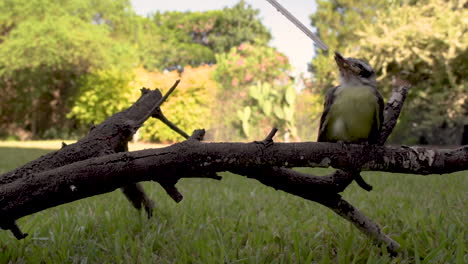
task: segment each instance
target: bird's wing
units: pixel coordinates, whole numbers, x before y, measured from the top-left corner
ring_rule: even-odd
[[[383,98],[379,91],[376,89],[374,89],[375,96],[377,97],[378,107],[378,109],[376,109],[376,113],[374,115],[373,125],[369,136],[369,142],[374,145],[378,141],[384,120],[384,103]]]
[[[328,122],[328,113],[334,100],[336,89],[340,86],[335,86],[337,87],[330,88],[326,93],[325,97],[324,110],[321,117],[319,130],[317,142],[326,142],[326,133]]]

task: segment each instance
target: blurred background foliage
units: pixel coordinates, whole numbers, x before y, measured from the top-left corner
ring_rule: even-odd
[[[365,0],[361,1],[353,0],[328,1],[319,0],[317,12],[311,16],[312,25],[318,28],[321,37],[333,50],[337,50],[348,56],[363,58],[369,61],[377,73],[380,89],[386,99],[390,95],[392,78],[399,76],[410,81],[412,87],[397,126],[389,140],[393,143],[447,145],[460,144],[464,126],[468,125],[468,81],[467,77],[468,67],[468,0]],[[309,89],[322,91],[336,83],[337,77],[335,68],[331,63],[333,54],[324,54],[320,52],[311,62],[311,69],[315,75]]]
[[[164,103],[163,110],[165,116],[189,134],[194,130],[205,127],[210,128],[213,121],[211,113],[217,90],[217,83],[211,77],[213,70],[213,66],[205,65],[196,67],[186,66],[181,73],[176,70],[169,72],[149,72],[141,67],[137,72],[133,87],[148,87],[157,88],[161,90],[164,95],[178,78],[182,80],[171,96],[168,101]],[[140,131],[140,138],[153,141],[166,143],[184,139],[165,125],[155,119],[151,119],[146,122],[144,126]],[[137,99],[136,95],[133,99],[133,102]]]
[[[86,133],[90,123],[99,123],[110,115],[127,107],[138,98],[140,87],[159,88],[165,93],[179,77],[183,81],[162,108],[168,118],[188,132],[198,128],[206,128],[208,140],[257,140],[263,138],[273,126],[279,127],[280,140],[315,140],[318,120],[321,113],[324,91],[337,84],[336,68],[331,53],[325,54],[318,50],[310,65],[312,78],[303,80],[306,87],[298,87],[298,80],[289,76],[291,68],[288,58],[269,45],[271,35],[259,17],[259,12],[243,1],[232,7],[204,12],[158,12],[146,17],[136,15],[129,0],[1,0],[0,6],[0,137],[21,139],[42,138],[76,138]],[[337,50],[348,56],[366,58],[378,72],[380,88],[387,99],[390,93],[392,78],[400,74],[413,84],[400,121],[391,139],[393,143],[448,145],[460,144],[463,125],[468,125],[468,92],[466,75],[468,71],[467,36],[467,1],[445,0],[317,0],[317,12],[311,15],[311,23],[332,51]],[[155,120],[151,120],[138,132],[138,138],[145,141],[172,142],[182,139]]]

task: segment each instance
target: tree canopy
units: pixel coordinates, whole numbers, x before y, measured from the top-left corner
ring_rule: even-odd
[[[263,133],[274,125],[280,126],[281,135],[299,135],[311,140],[321,106],[321,95],[328,88],[337,84],[336,66],[331,55],[319,51],[311,62],[312,80],[305,91],[296,99],[288,59],[268,44],[272,36],[260,20],[258,11],[242,0],[232,7],[202,12],[157,12],[147,17],[137,16],[128,0],[31,0],[3,0],[0,4],[0,137],[11,135],[17,138],[67,138],[86,131],[90,122],[97,123],[136,100],[139,87],[144,84],[154,88],[167,88],[172,78],[185,78],[192,88],[180,84],[181,91],[174,94],[171,100],[183,105],[172,114],[175,120],[190,127],[201,126],[208,128],[207,136],[225,140],[249,139]],[[467,20],[466,1],[444,0],[341,0],[337,1],[319,0],[317,11],[311,17],[312,25],[317,28],[320,36],[331,50],[370,61],[378,74],[380,88],[387,98],[392,77],[401,74],[413,84],[405,111],[390,141],[404,143],[459,144],[462,126],[468,124],[467,96],[468,90],[464,74],[467,70]],[[177,136],[143,127],[141,135],[147,140],[169,141],[178,140]],[[200,123],[195,122],[196,117],[184,115],[196,108],[202,109]],[[200,79],[196,83],[192,77],[198,74]]]
[[[377,72],[380,90],[389,95],[392,79],[399,75],[409,80],[413,85],[399,124],[389,141],[402,143],[437,144],[459,144],[463,125],[468,123],[468,84],[465,76],[468,68],[467,49],[468,38],[465,33],[468,27],[466,1],[440,0],[408,1],[389,1],[369,0],[363,1],[343,0],[341,1],[320,1],[317,13],[312,16],[312,24],[318,28],[321,36],[333,51],[337,50],[348,56],[368,60]],[[335,84],[336,72],[331,53],[327,55],[320,53],[312,62],[312,70],[314,74],[314,86],[321,91]]]
[[[242,0],[232,7],[227,7],[222,10],[214,10],[202,12],[180,12],[176,11],[168,12],[157,12],[149,18],[151,22],[151,26],[147,26],[146,34],[151,34],[153,36],[153,42],[145,41],[139,41],[146,53],[153,54],[158,54],[158,56],[148,56],[144,62],[146,67],[152,69],[156,68],[161,69],[187,65],[196,66],[203,64],[216,64],[215,54],[224,53],[244,42],[250,43],[257,42],[267,44],[271,37],[270,33],[262,23],[258,17],[258,11]],[[152,61],[156,58],[160,59],[157,61]]]
[[[60,126],[67,122],[64,114],[69,110],[72,103],[71,99],[79,92],[79,78],[88,73],[111,67],[125,69],[133,64],[133,48],[125,41],[116,41],[119,34],[124,34],[125,27],[122,23],[129,15],[129,2],[120,0],[92,1],[55,1],[47,0],[25,1],[8,0],[0,2],[0,28],[2,29],[0,41],[0,85],[4,95],[0,100],[1,131],[19,127],[23,130],[27,130],[36,135],[44,136],[49,129]]]
[[[138,16],[132,9],[129,0],[68,0],[64,1],[42,0],[5,0],[0,3],[0,88],[3,95],[0,99],[0,136],[24,134],[41,138],[70,136],[71,132],[84,131],[90,122],[99,122],[113,113],[122,109],[135,99],[142,70],[152,72],[163,79],[171,79],[163,74],[165,70],[182,72],[185,66],[202,67],[193,71],[207,75],[198,82],[203,83],[211,78],[204,66],[216,64],[216,54],[226,52],[242,43],[260,42],[266,45],[271,36],[258,17],[258,11],[242,1],[232,7],[204,12],[159,12],[147,17]],[[195,96],[192,108],[206,107],[206,100],[198,96],[208,92],[187,95],[179,91],[174,97],[183,101],[183,96]],[[143,133],[148,139],[175,140],[174,136],[158,136],[153,133]],[[218,86],[200,84],[190,88],[196,90],[209,89],[214,93]],[[151,82],[151,85],[166,85],[167,81]],[[184,112],[175,115],[177,120],[183,120]],[[181,76],[190,76],[191,67]],[[173,73],[172,78],[179,78],[180,73]],[[194,80],[189,80],[187,85],[192,85]]]

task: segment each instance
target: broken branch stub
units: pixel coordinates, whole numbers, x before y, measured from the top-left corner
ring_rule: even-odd
[[[125,110],[115,114],[108,118],[98,126],[92,125],[88,135],[73,144],[68,145],[63,143],[61,149],[47,154],[12,171],[5,173],[0,176],[0,185],[13,183],[17,180],[32,174],[57,168],[62,166],[94,157],[97,157],[117,152],[124,152],[128,150],[127,147],[128,142],[136,131],[151,115],[155,107],[159,107],[167,96],[163,97],[159,90],[152,91],[148,89],[142,88],[140,98],[131,106]],[[149,217],[151,216],[154,203],[146,194],[141,186],[137,183],[133,183],[122,187],[123,192],[137,209],[141,208],[142,203]],[[15,219],[7,215],[3,215],[0,219],[0,228],[11,230],[17,238],[21,237],[19,228],[14,221]],[[77,190],[76,186],[70,185],[71,190],[74,192]],[[171,89],[171,92],[178,85],[177,81]]]
[[[24,216],[61,204],[112,191],[123,186],[144,181],[155,181],[161,184],[171,198],[178,202],[183,198],[175,185],[179,179],[198,177],[219,179],[216,172],[229,171],[255,179],[266,185],[321,204],[329,208],[342,217],[356,225],[362,232],[394,251],[398,248],[398,244],[380,231],[378,226],[338,195],[353,181],[348,174],[338,171],[328,176],[318,177],[298,172],[287,168],[294,167],[326,167],[331,166],[344,170],[358,167],[364,170],[375,170],[418,174],[445,173],[468,169],[467,145],[458,149],[444,150],[439,149],[357,145],[349,144],[307,142],[295,143],[273,143],[273,132],[265,139],[270,144],[246,143],[202,143],[204,131],[199,129],[190,136],[178,129],[187,140],[165,148],[116,153],[115,149],[124,142],[128,142],[128,135],[142,125],[144,117],[151,111],[152,117],[162,113],[159,107],[153,107],[161,101],[162,95],[156,96],[154,91],[142,90],[142,97],[131,108],[138,104],[147,111],[133,111],[130,119],[139,121],[128,122],[128,118],[116,118],[120,113],[113,116],[95,128],[90,134],[95,133],[106,127],[120,140],[111,139],[107,141],[102,135],[94,139],[109,147],[103,149],[109,152],[105,155],[100,152],[94,156],[73,161],[65,159],[62,164],[33,172],[19,171],[13,178],[0,176],[0,219],[8,219],[12,221]],[[74,146],[64,146],[63,151]]]

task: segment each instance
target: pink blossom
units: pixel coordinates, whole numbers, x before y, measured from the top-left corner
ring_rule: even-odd
[[[237,79],[233,79],[231,82],[232,87],[233,86],[237,86],[239,83]]]
[[[253,75],[249,73],[247,73],[245,77],[245,81],[248,82],[252,80],[253,79]]]
[[[244,61],[241,57],[237,62],[237,65],[240,66],[244,65]]]
[[[285,61],[285,57],[280,55],[277,55],[276,59],[277,57],[277,59],[280,63],[284,63]]]

